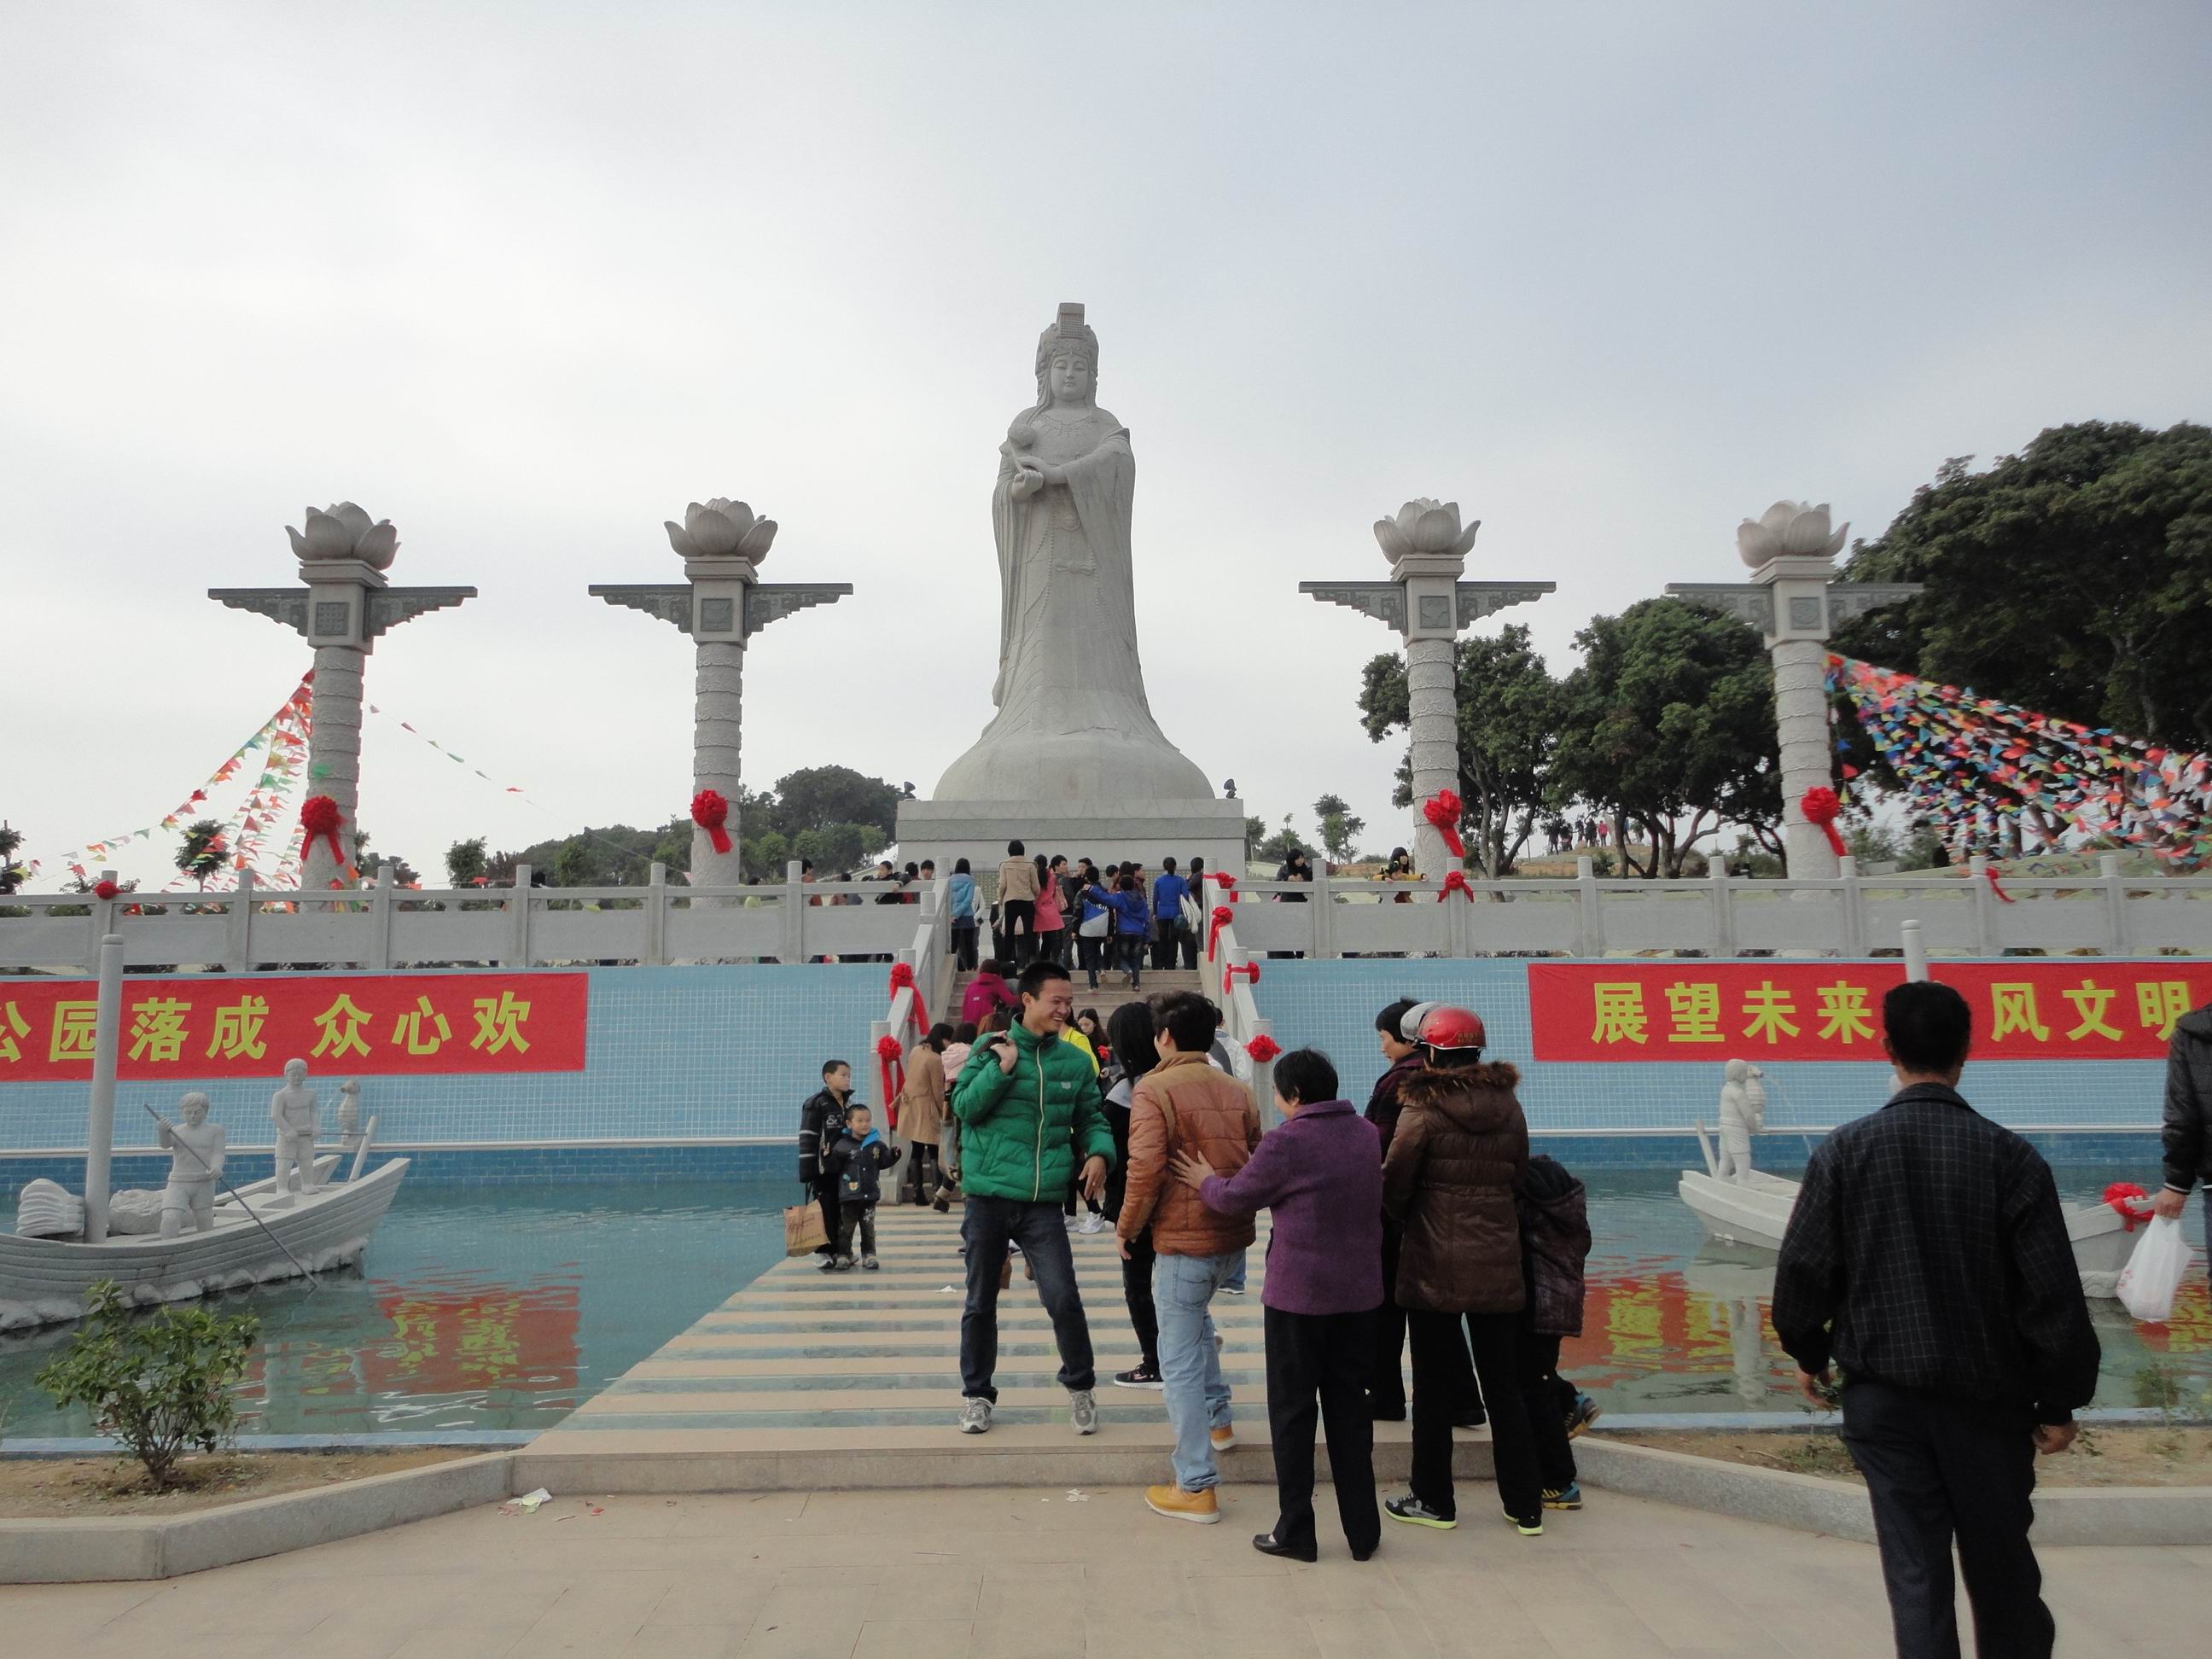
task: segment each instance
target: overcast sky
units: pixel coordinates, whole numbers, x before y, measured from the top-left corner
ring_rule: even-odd
[[[777,623],[749,653],[744,765],[754,786],[827,761],[930,787],[988,716],[999,605],[988,498],[1006,425],[1033,396],[1033,344],[1061,300],[1084,301],[1102,343],[1100,397],[1133,434],[1137,606],[1152,704],[1171,739],[1271,818],[1340,790],[1382,844],[1408,837],[1387,801],[1399,747],[1367,742],[1353,708],[1362,663],[1391,642],[1381,623],[1299,597],[1299,580],[1382,575],[1370,523],[1417,494],[1457,499],[1483,526],[1469,574],[1555,579],[1556,596],[1515,612],[1562,669],[1583,622],[1680,580],[1735,580],[1734,526],[1779,496],[1809,497],[1874,534],[1947,456],[2010,452],[2047,425],[2095,416],[2160,424],[2212,416],[2212,216],[2205,211],[2212,15],[2203,4],[1364,6],[4,4],[0,3],[0,803],[53,878],[70,848],[156,820],[279,703],[307,663],[304,641],[204,592],[294,579],[283,526],[342,497],[399,526],[396,582],[476,585],[481,598],[388,635],[368,663],[368,696],[528,797],[485,785],[384,720],[368,725],[362,824],[428,872],[461,836],[514,847],[590,823],[665,821],[689,800],[691,648],[671,627],[586,597],[589,582],[681,580],[660,522],[711,495],[739,496],[782,524],[766,578],[854,582],[853,599]],[[123,867],[159,879],[167,848]]]

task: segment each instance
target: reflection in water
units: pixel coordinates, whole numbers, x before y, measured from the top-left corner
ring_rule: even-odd
[[[359,1269],[214,1299],[219,1311],[253,1313],[264,1324],[241,1393],[246,1433],[337,1434],[431,1430],[533,1430],[550,1425],[781,1259],[784,1185],[697,1182],[501,1188],[404,1188]],[[1583,1335],[1563,1344],[1561,1370],[1612,1412],[1798,1412],[1793,1369],[1769,1326],[1773,1257],[1708,1243],[1674,1194],[1674,1171],[1591,1170],[1586,1175],[1594,1237]],[[2203,1275],[2191,1273],[2166,1328],[2134,1327],[2114,1302],[2091,1303],[2105,1352],[2099,1405],[2133,1406],[2137,1373],[2153,1362],[2175,1364],[2193,1397],[2212,1385],[2212,1310]],[[84,1414],[57,1413],[30,1378],[70,1333],[55,1328],[0,1340],[0,1405],[10,1436],[88,1435]],[[2094,1200],[2107,1182],[2142,1172],[2098,1167],[2059,1170],[2062,1195]],[[1119,1299],[1093,1302],[1094,1334],[1120,1330]]]

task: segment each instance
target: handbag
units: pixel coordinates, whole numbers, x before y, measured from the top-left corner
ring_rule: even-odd
[[[829,1240],[819,1203],[811,1200],[804,1203],[785,1208],[784,1214],[787,1257],[810,1254],[827,1244]]]
[[[1079,936],[1091,939],[1100,939],[1107,936],[1111,924],[1111,913],[1102,909],[1094,915],[1085,917],[1079,925]]]

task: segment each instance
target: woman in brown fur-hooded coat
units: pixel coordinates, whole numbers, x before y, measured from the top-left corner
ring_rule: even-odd
[[[1515,1193],[1529,1156],[1527,1126],[1515,1092],[1520,1074],[1509,1062],[1489,1061],[1462,1068],[1431,1069],[1409,1075],[1400,1090],[1403,1109],[1384,1166],[1384,1210],[1404,1230],[1395,1297],[1407,1309],[1455,1313],[1508,1313],[1520,1311],[1526,1299]]]

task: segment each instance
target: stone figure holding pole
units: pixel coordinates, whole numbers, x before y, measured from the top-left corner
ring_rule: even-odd
[[[270,1097],[270,1115],[276,1130],[274,1177],[275,1194],[269,1207],[284,1207],[291,1205],[293,1191],[306,1194],[315,1193],[315,1142],[318,1131],[318,1095],[305,1085],[308,1070],[304,1060],[295,1058],[284,1063],[284,1083]]]
[[[210,1100],[204,1092],[185,1093],[179,1102],[180,1124],[159,1120],[158,1144],[172,1152],[173,1161],[163,1195],[160,1233],[164,1239],[179,1237],[189,1218],[192,1231],[206,1231],[213,1226],[214,1189],[226,1158],[227,1131],[220,1125],[209,1123]]]
[[[1761,1068],[1739,1058],[1726,1061],[1719,1104],[1719,1146],[1717,1175],[1719,1179],[1739,1182],[1753,1172],[1751,1135],[1762,1130],[1765,1097]]]

